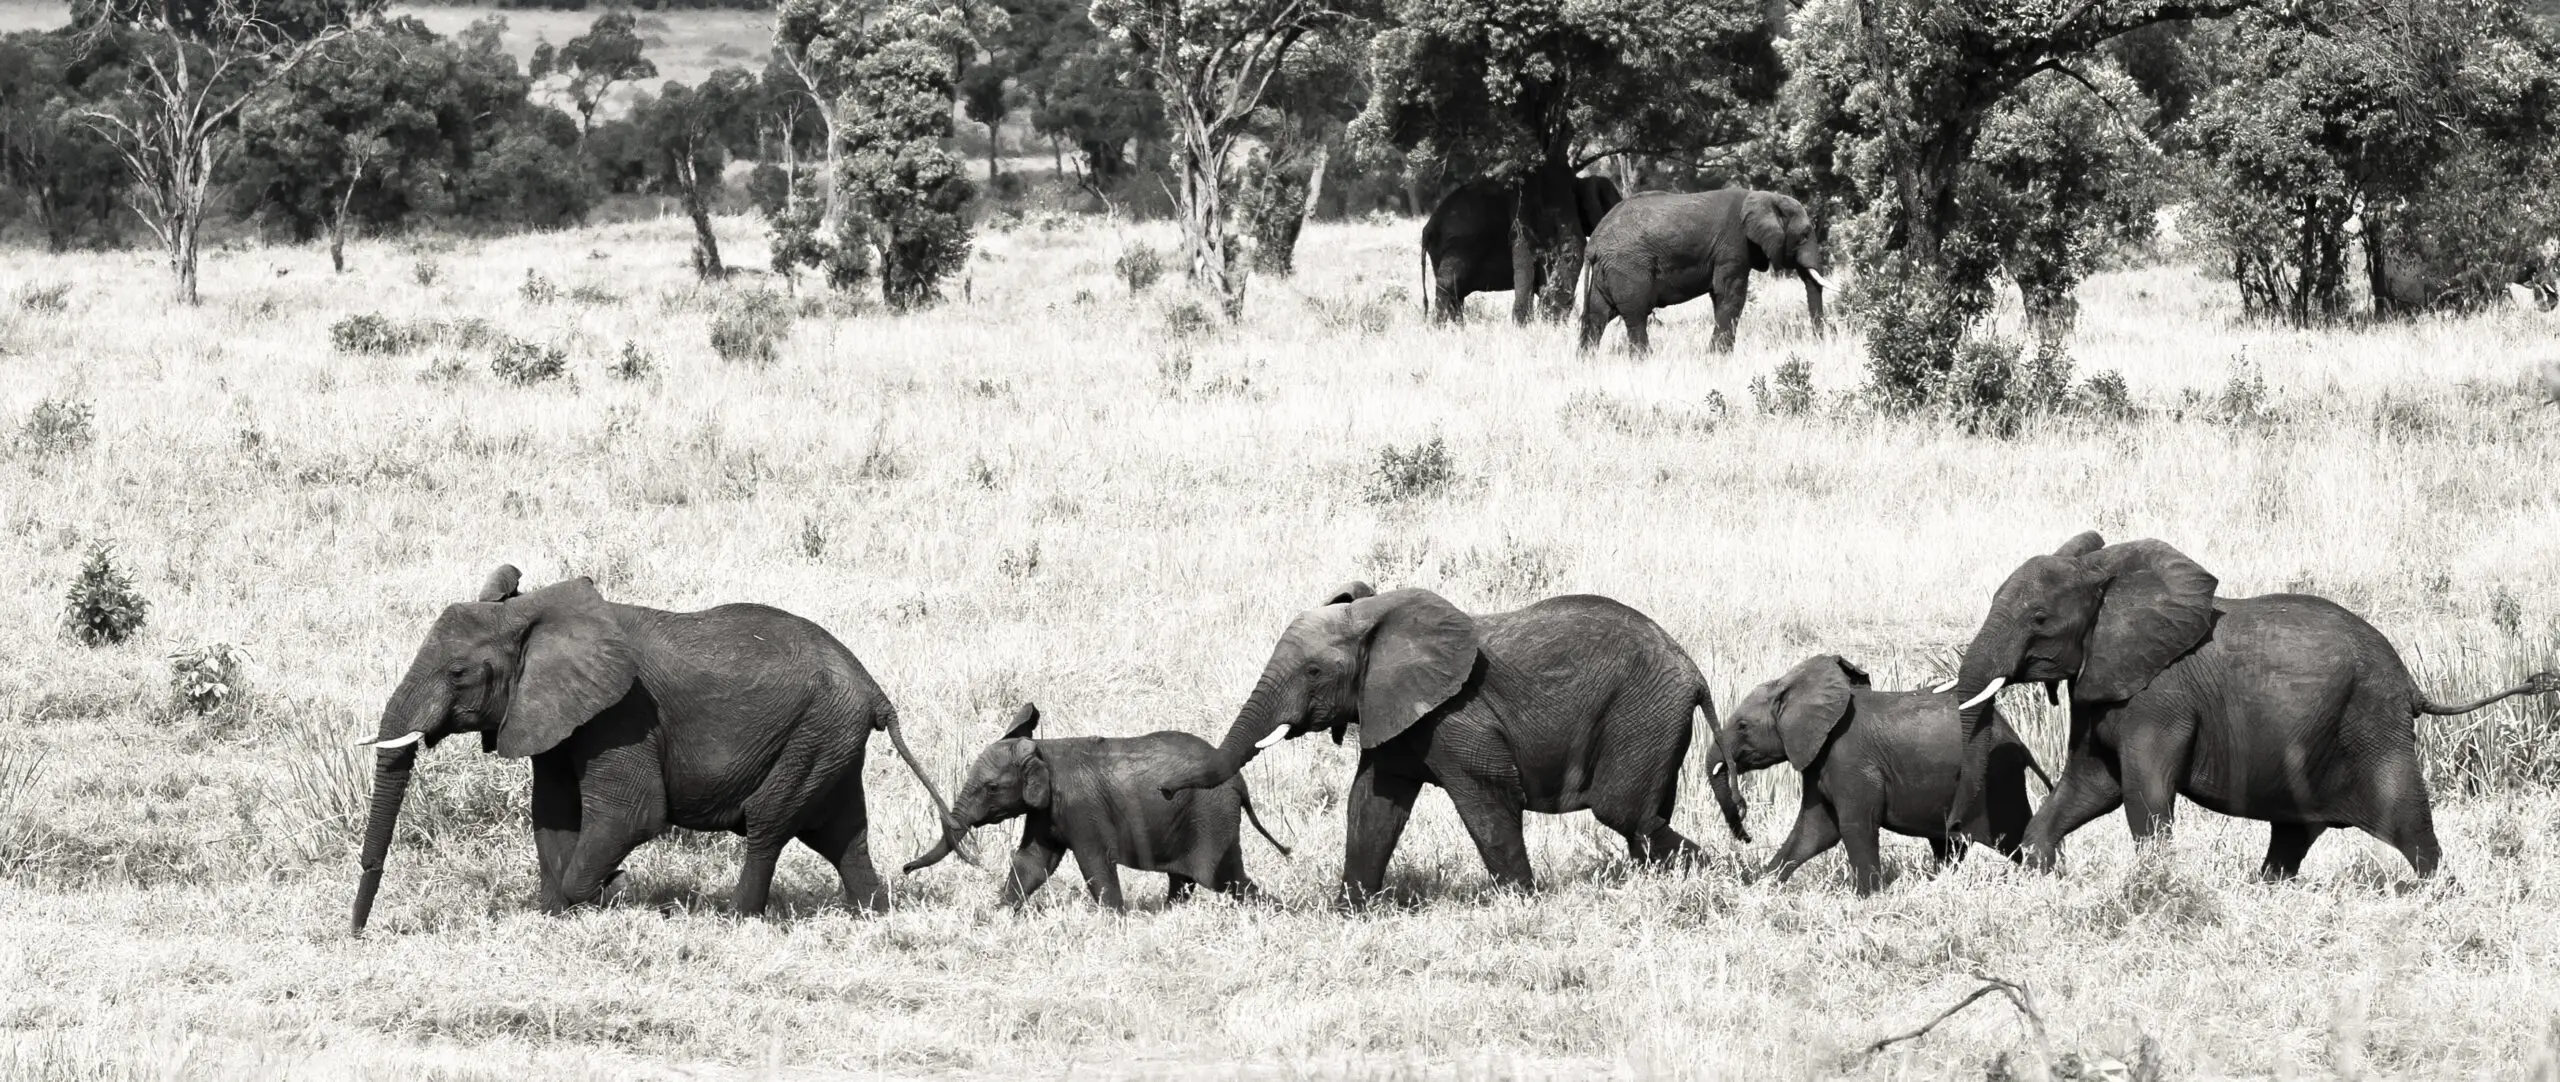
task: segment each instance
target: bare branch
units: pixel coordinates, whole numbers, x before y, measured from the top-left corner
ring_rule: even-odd
[[[1871,1057],[1898,1043],[1921,1038],[1952,1017],[1974,1003],[1995,994],[2003,995],[2026,1020],[2044,1062],[2049,1065],[2052,1060],[2051,1044],[2043,1021],[2033,1005],[2031,995],[2024,985],[1976,972],[1976,977],[1985,983],[1917,1029],[1878,1040],[1869,1044],[1857,1058]]]

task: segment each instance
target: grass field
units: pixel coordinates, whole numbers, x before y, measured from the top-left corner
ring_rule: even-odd
[[[1070,222],[985,235],[963,300],[911,317],[812,303],[768,369],[718,360],[706,343],[722,293],[779,287],[760,275],[704,290],[684,271],[687,226],[677,218],[506,240],[355,244],[342,277],[318,248],[211,252],[203,307],[171,310],[150,254],[10,255],[0,277],[0,612],[0,961],[0,1078],[797,1078],[841,1074],[1120,1078],[1979,1077],[1998,1056],[2031,1078],[2048,1049],[2065,1078],[2154,1052],[2174,1077],[2560,1078],[2560,797],[2534,785],[2461,792],[2465,747],[2507,776],[2560,763],[2544,704],[2430,723],[2449,876],[2410,890],[2398,859],[2365,836],[2330,835],[2293,885],[2247,885],[2265,831],[2188,808],[2173,843],[2137,855],[2112,816],[2074,838],[2055,877],[1980,859],[1933,879],[1917,841],[1886,846],[1898,881],[1872,900],[1850,896],[1836,850],[1785,886],[1747,876],[1792,816],[1793,781],[1759,776],[1750,846],[1725,836],[1693,768],[1678,827],[1728,858],[1684,876],[1631,872],[1588,816],[1530,817],[1539,894],[1493,893],[1444,796],[1426,795],[1390,878],[1411,904],[1348,917],[1327,908],[1351,752],[1309,739],[1264,755],[1247,774],[1294,860],[1249,840],[1246,861],[1277,902],[1159,909],[1157,877],[1131,876],[1140,912],[1115,918],[1060,875],[1022,917],[995,910],[992,877],[954,862],[907,880],[886,917],[844,913],[830,871],[801,850],[785,856],[774,919],[729,918],[730,838],[678,836],[640,850],[625,905],[554,920],[535,913],[521,769],[456,742],[425,755],[369,938],[344,936],[365,763],[354,750],[433,615],[506,560],[538,582],[584,573],[615,599],[681,609],[740,599],[782,604],[835,630],[882,680],[946,787],[1019,700],[1038,700],[1057,734],[1222,730],[1289,616],[1344,578],[1432,587],[1479,611],[1586,589],[1641,607],[1691,648],[1725,704],[1812,651],[1841,651],[1898,688],[1944,673],[2003,575],[2081,528],[2170,539],[2220,575],[2227,595],[2310,588],[2360,609],[2398,642],[2430,692],[2472,693],[2548,663],[2560,610],[2560,413],[2530,407],[2521,379],[2553,346],[2552,316],[2525,312],[2313,333],[2236,324],[2227,288],[2174,263],[2106,275],[2084,291],[2081,370],[2121,370],[2144,417],[2042,421],[2007,441],[1869,415],[1839,400],[1862,378],[1856,342],[1811,339],[1792,288],[1764,281],[1731,357],[1705,354],[1705,310],[1673,311],[1651,358],[1576,355],[1555,326],[1423,326],[1413,304],[1412,224],[1315,226],[1294,281],[1257,280],[1243,327],[1184,332],[1171,282],[1133,298],[1110,270],[1126,242],[1170,243],[1169,228]],[[567,352],[569,379],[521,389],[491,376],[488,349],[444,338],[391,357],[334,351],[331,326],[360,312],[406,321],[470,318]],[[91,542],[108,540],[153,606],[140,639],[92,651],[61,633],[64,592]],[[246,643],[255,661],[242,699],[209,719],[172,709],[167,653],[211,641]],[[928,842],[928,804],[885,753],[871,762],[875,850],[887,870]],[[1440,435],[1457,476],[1445,489],[1379,503],[1378,456]],[[1981,974],[2029,987],[2046,1040],[1995,999],[1873,1058],[1864,1043],[1918,1026],[1980,984]],[[1802,417],[1759,413],[1749,384],[1791,356],[1809,361],[1820,401]],[[45,398],[92,405],[94,443],[20,429]],[[2022,692],[2008,700],[2049,764],[2059,732]],[[723,222],[735,264],[762,264],[755,224]],[[627,343],[655,357],[654,379],[610,376]],[[564,295],[527,300],[529,270]]]

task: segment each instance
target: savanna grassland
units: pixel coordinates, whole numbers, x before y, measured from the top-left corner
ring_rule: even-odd
[[[1689,874],[1639,873],[1588,816],[1530,817],[1539,894],[1494,893],[1444,796],[1426,795],[1390,876],[1403,903],[1348,916],[1329,908],[1351,751],[1308,739],[1263,755],[1246,775],[1294,859],[1248,839],[1246,862],[1276,901],[1161,908],[1156,876],[1130,876],[1138,911],[1117,918],[1060,875],[1020,917],[995,909],[993,877],[955,862],[905,879],[887,916],[844,912],[832,872],[802,850],[785,855],[773,919],[727,917],[734,840],[678,835],[640,850],[621,906],[554,919],[536,914],[522,768],[455,741],[424,756],[369,936],[345,935],[367,763],[355,749],[433,615],[506,561],[537,582],[588,574],[611,598],[678,609],[749,599],[790,607],[843,637],[900,704],[912,740],[946,788],[1018,701],[1037,700],[1053,733],[1221,732],[1290,615],[1345,578],[1430,587],[1481,611],[1571,590],[1610,593],[1655,616],[1694,653],[1725,705],[1810,652],[1840,651],[1899,688],[1944,674],[2004,574],[2080,529],[2170,539],[2219,575],[2227,595],[2314,589],[2374,619],[2441,696],[2501,686],[2560,654],[2560,412],[2535,408],[2524,375],[2553,349],[2553,316],[2525,311],[2313,333],[2237,323],[2229,290],[2178,259],[2104,275],[2083,292],[2080,372],[2120,371],[2135,412],[2034,420],[2009,439],[1864,410],[1856,340],[1812,338],[1791,284],[1763,280],[1734,355],[1705,353],[1705,310],[1674,310],[1652,357],[1577,356],[1563,327],[1512,328],[1484,297],[1464,330],[1425,327],[1414,305],[1413,222],[1314,226],[1293,281],[1256,280],[1244,325],[1206,330],[1184,321],[1175,280],[1135,296],[1113,268],[1130,243],[1168,244],[1170,227],[1052,220],[984,234],[962,299],[907,317],[825,299],[789,300],[771,363],[721,359],[709,343],[772,278],[695,285],[680,219],[509,239],[357,243],[341,277],[318,248],[210,252],[202,308],[172,308],[153,256],[10,254],[0,279],[0,733],[0,1078],[1041,1077],[1981,1077],[1990,1064],[2092,1077],[2146,1059],[2174,1077],[2560,1078],[2560,737],[2538,701],[2425,723],[2450,874],[2420,887],[2378,842],[2333,832],[2292,885],[2250,885],[2265,829],[2186,808],[2173,842],[2137,855],[2114,816],[2074,837],[2053,877],[1982,858],[1932,878],[1919,842],[1887,844],[1896,883],[1854,899],[1835,850],[1785,886],[1751,876],[1793,816],[1793,780],[1758,776],[1748,845],[1717,823],[1694,752],[1678,827],[1720,855]],[[136,640],[92,650],[63,633],[64,593],[92,544],[106,541],[152,607]],[[870,763],[875,852],[887,869],[928,843],[931,811],[906,769],[884,753]],[[250,651],[247,683],[210,717],[174,705],[168,654],[215,641]],[[1919,1026],[1987,976],[2025,985],[2043,1029],[1997,999],[1871,1058],[1866,1042]],[[2006,699],[2047,764],[2059,761],[2057,722],[2023,690]],[[519,387],[491,369],[558,350],[565,378]],[[762,265],[756,225],[724,221],[734,263]],[[1810,366],[1810,396],[1771,376],[1790,357]]]

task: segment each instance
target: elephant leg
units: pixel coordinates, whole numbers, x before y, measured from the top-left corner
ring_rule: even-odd
[[[1345,860],[1341,888],[1346,901],[1363,902],[1382,892],[1385,870],[1420,790],[1421,780],[1406,774],[1385,772],[1374,752],[1364,752],[1345,801],[1347,828]]]
[[[839,845],[812,848],[837,862],[841,878],[845,875],[842,858],[859,852],[860,870],[847,885],[849,904],[877,910],[885,906],[867,851],[867,818],[860,775],[862,740],[831,740],[821,728],[807,725],[790,734],[774,766],[744,800],[741,810],[744,855],[733,898],[732,910],[747,917],[761,915],[767,905],[779,852],[794,837],[808,832],[812,820],[821,818],[832,828],[827,839]]]
[[[1247,898],[1259,895],[1260,889],[1245,872],[1242,855],[1242,846],[1240,841],[1221,855],[1212,884],[1213,889],[1237,898]]]
[[[1470,778],[1447,786],[1453,803],[1496,885],[1527,890],[1534,889],[1534,875],[1526,851],[1520,802],[1512,795]]]
[[[1710,348],[1713,353],[1729,353],[1733,349],[1737,324],[1747,297],[1749,274],[1748,264],[1737,261],[1731,268],[1717,270],[1711,285],[1715,325]]]
[[[2397,850],[2408,862],[2419,879],[2431,878],[2440,864],[2441,851],[2433,824],[2431,801],[2413,754],[2381,772],[2384,777],[2367,805],[2375,810],[2378,821],[2367,830]]]
[[[799,834],[798,839],[837,870],[849,906],[878,912],[886,909],[888,898],[872,859],[868,844],[867,806],[859,772],[847,772],[826,804],[833,809],[832,814]],[[769,864],[762,876],[769,888],[771,872]],[[743,899],[746,870],[741,870],[741,895]]]
[[[1095,901],[1119,912],[1126,912],[1126,904],[1121,886],[1117,862],[1106,854],[1091,850],[1080,849],[1074,852],[1089,893]]]
[[[2033,808],[2027,798],[2025,776],[2029,753],[2022,745],[2009,745],[1993,749],[1993,763],[1986,771],[1983,811],[1970,831],[1972,839],[1991,848],[2014,862],[2018,859],[2026,828],[2033,817]]]
[[[1198,883],[1190,877],[1179,873],[1168,873],[1168,880],[1166,902],[1170,905],[1187,901],[1193,896]]]
[[[2260,881],[2273,883],[2293,879],[2313,842],[2326,830],[2325,826],[2314,824],[2272,823],[2268,848],[2257,877]]]
[[[1839,835],[1850,865],[1853,889],[1860,896],[1871,895],[1883,886],[1883,873],[1881,864],[1879,827],[1873,812],[1863,809],[1840,811]]]
[[[1581,351],[1588,352],[1599,344],[1611,319],[1615,317],[1615,311],[1597,289],[1586,289],[1583,310],[1577,344]]]
[[[2116,774],[2115,763],[2090,738],[2072,752],[2053,791],[2035,813],[2026,830],[2025,851],[2027,864],[2039,870],[2051,870],[2061,840],[2084,825],[2116,809],[2122,802],[2122,786]]]
[[[560,896],[564,908],[596,903],[620,873],[621,865],[633,850],[656,834],[656,829],[637,816],[588,808],[582,811],[582,827],[561,883]]]
[[[1942,836],[1926,839],[1932,855],[1932,872],[1943,869],[1960,851],[1952,838]]]
[[[1063,850],[1026,837],[1013,855],[1005,881],[1000,889],[999,902],[1007,907],[1017,909],[1051,877],[1064,854]]]
[[[2123,726],[2127,732],[2118,749],[2118,776],[2122,801],[2130,832],[2137,843],[2172,833],[2178,782],[2183,775],[2190,742],[2186,734],[2155,724],[2148,727],[2133,719]]]
[[[546,912],[560,912],[567,904],[562,893],[563,881],[578,843],[581,818],[581,800],[575,768],[566,753],[555,749],[532,757],[532,789],[530,806],[540,877],[540,907]]]
[[[1630,351],[1637,355],[1649,354],[1649,323],[1652,310],[1650,306],[1631,307],[1622,313]]]
[[[1788,838],[1781,846],[1769,869],[1775,872],[1779,882],[1783,883],[1802,865],[1840,842],[1841,832],[1835,815],[1827,804],[1808,799],[1800,808],[1799,815]]]
[[[1695,859],[1704,853],[1703,849],[1670,826],[1666,812],[1669,799],[1660,802],[1665,810],[1633,815],[1622,807],[1594,803],[1593,816],[1625,838],[1630,858],[1636,861],[1657,866]]]

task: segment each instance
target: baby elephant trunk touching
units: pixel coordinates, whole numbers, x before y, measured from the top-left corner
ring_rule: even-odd
[[[941,837],[934,846],[925,853],[905,864],[901,870],[905,873],[912,873],[938,863],[953,853],[971,828],[955,815],[946,815],[943,820]]]

